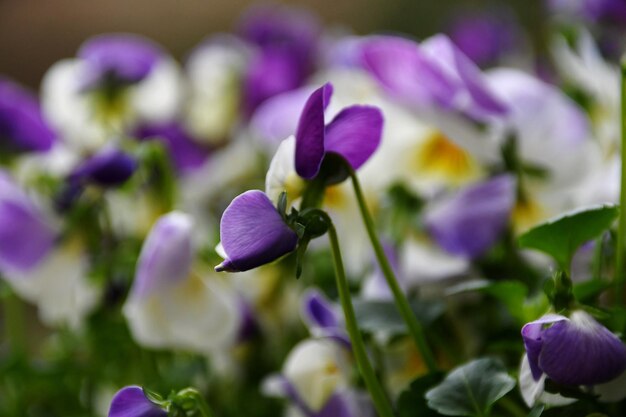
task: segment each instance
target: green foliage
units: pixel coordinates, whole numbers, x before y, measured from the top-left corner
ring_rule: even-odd
[[[482,358],[470,362],[451,371],[440,384],[426,393],[427,402],[429,407],[444,415],[453,416],[488,416],[492,405],[515,387],[515,380],[507,374],[506,369],[499,361],[489,358]]]
[[[604,205],[571,212],[535,227],[519,237],[518,242],[521,247],[537,249],[553,257],[564,271],[569,272],[571,260],[576,250],[584,243],[597,237],[611,226],[617,217],[619,212],[616,206]]]
[[[404,334],[407,332],[406,324],[400,315],[395,304],[391,301],[354,301],[355,312],[360,329],[367,332],[374,332],[381,331],[391,335]],[[440,302],[422,302],[418,303],[413,303],[411,307],[420,322],[427,324],[431,323],[439,317],[444,312],[444,304]]]
[[[398,398],[397,407],[399,417],[437,417],[442,415],[428,407],[425,396],[426,392],[432,387],[441,382],[444,376],[440,371],[422,376],[412,381],[408,389],[403,392]]]

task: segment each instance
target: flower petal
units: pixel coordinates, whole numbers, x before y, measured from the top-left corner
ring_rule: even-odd
[[[532,375],[535,380],[539,380],[543,372],[539,366],[539,358],[541,351],[543,342],[542,337],[542,332],[544,325],[568,320],[566,317],[554,314],[547,314],[539,319],[524,325],[521,331]]]
[[[342,110],[328,125],[326,128],[324,145],[326,152],[334,152],[342,156],[355,170],[365,163],[378,147],[381,140],[383,124],[383,117],[381,112],[378,108],[371,106],[352,106]]]
[[[250,190],[235,198],[223,213],[220,226],[220,234],[222,245],[228,257],[224,262],[216,267],[216,271],[224,271],[235,272],[248,270],[273,261],[295,249],[298,241],[296,233],[289,228],[265,193],[258,190]]]
[[[305,294],[304,298],[302,311],[305,321],[311,327],[333,328],[339,326],[340,321],[339,317],[334,310],[331,304],[319,291],[311,290]]]
[[[119,81],[126,83],[136,83],[148,76],[163,54],[160,48],[151,41],[138,35],[124,34],[106,34],[91,38],[82,45],[77,55],[88,63],[88,72],[84,74],[83,85],[87,88],[96,86],[103,81],[103,77],[112,75]]]
[[[130,155],[116,148],[105,148],[85,161],[74,170],[70,176],[70,181],[77,183],[84,182],[93,183],[102,186],[114,186],[122,184],[130,178],[137,168],[137,161]]]
[[[156,222],[145,241],[138,262],[135,280],[132,290],[132,295],[136,297],[143,297],[168,287],[187,278],[193,258],[193,247],[191,237],[193,224],[190,216],[181,212],[172,212],[163,216]]]
[[[543,344],[539,358],[539,366],[551,379],[560,384],[569,385],[594,385],[610,381],[620,375],[626,368],[626,348],[620,339],[585,312],[581,311],[572,312],[570,321],[559,321],[544,331],[541,337]]]
[[[113,398],[109,410],[108,417],[167,417],[167,412],[149,400],[146,396],[142,388],[138,386],[127,386],[118,391]]]
[[[501,176],[491,180],[468,187],[454,195],[436,203],[427,212],[424,218],[426,228],[430,234],[444,250],[452,254],[473,257],[479,256],[491,247],[500,236],[507,224],[515,201],[515,182],[513,178],[508,176]]]
[[[307,101],[301,114],[296,132],[296,155],[295,162],[297,174],[306,179],[311,179],[316,176],[319,171],[325,151],[325,123],[324,112],[332,94],[332,85],[328,83],[313,92]]]
[[[0,169],[0,269],[6,271],[19,271],[24,272],[30,270],[36,266],[49,254],[55,243],[57,236],[57,232],[42,210]]]

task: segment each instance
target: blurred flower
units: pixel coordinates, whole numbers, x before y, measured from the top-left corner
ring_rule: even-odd
[[[250,190],[235,198],[223,213],[220,226],[220,238],[226,258],[221,264],[215,267],[216,271],[238,272],[248,270],[269,263],[294,250],[298,242],[298,236],[286,223],[265,193],[257,190]]]
[[[277,94],[295,89],[301,86],[314,69],[317,46],[320,29],[315,19],[307,13],[299,10],[276,6],[276,7],[252,8],[241,22],[239,32],[242,38],[256,47],[245,75],[244,86],[245,107],[247,115],[251,115],[260,104],[267,99]]]
[[[582,18],[594,22],[600,22],[618,24],[622,24],[626,22],[626,4],[621,0],[548,0],[548,7],[554,12],[560,13],[572,17]]]
[[[96,154],[82,162],[79,166],[74,169],[70,175],[69,181],[73,183],[88,184],[94,184],[105,187],[116,186],[126,182],[132,175],[137,168],[138,163],[132,156],[114,147],[108,147],[102,149]]]
[[[593,385],[607,382],[619,376],[626,368],[626,348],[620,339],[582,310],[578,310],[571,313],[569,318],[561,315],[549,314],[535,321],[526,324],[522,329],[522,334],[533,378],[537,381],[544,373],[557,384],[568,385]]]
[[[313,336],[331,338],[350,346],[350,341],[345,329],[343,322],[343,318],[336,306],[332,305],[329,300],[327,300],[323,294],[316,290],[309,290],[303,295],[302,310],[302,317],[310,332]]]
[[[212,272],[202,273],[193,269],[195,253],[191,238],[193,225],[189,216],[180,212],[172,212],[160,218],[153,227],[144,243],[138,262],[134,284],[123,310],[134,338],[142,345],[155,348],[185,349],[200,353],[207,354],[229,346],[234,342],[239,331],[242,318],[239,300],[235,293]]]
[[[515,49],[519,34],[514,19],[508,14],[492,12],[481,12],[470,14],[465,13],[456,17],[451,23],[448,30],[450,38],[465,55],[474,62],[482,66],[495,63],[502,57]]]
[[[128,132],[129,128],[139,123],[160,122],[173,118],[179,110],[182,86],[181,74],[177,64],[153,42],[136,35],[124,34],[108,34],[98,36],[85,42],[79,50],[77,58],[60,61],[49,69],[42,82],[42,103],[45,115],[64,140],[81,149],[92,150],[99,147],[113,135],[118,136]]]
[[[137,386],[127,386],[118,391],[112,399],[108,415],[108,417],[165,417],[169,414],[158,405],[149,400],[141,387]]]
[[[4,172],[0,170],[0,271],[14,290],[22,297],[36,304],[43,322],[52,325],[60,325],[67,324],[75,328],[80,326],[84,318],[94,307],[99,299],[100,289],[88,279],[89,265],[88,259],[80,242],[71,238],[61,241],[61,230],[55,219],[32,199]]]
[[[50,150],[56,141],[56,135],[43,118],[38,99],[32,94],[15,83],[0,77],[0,140],[0,152],[14,151],[23,152],[42,152]]]
[[[515,203],[516,192],[514,178],[507,176],[501,176],[490,180],[470,186],[453,195],[438,201],[428,208],[424,216],[425,227],[428,232],[443,249],[452,254],[473,258],[479,256],[491,247],[501,235],[507,224]]]

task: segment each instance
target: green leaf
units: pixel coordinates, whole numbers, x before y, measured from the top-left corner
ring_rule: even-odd
[[[540,417],[544,410],[545,406],[542,404],[538,404],[533,407],[528,415],[528,417]]]
[[[441,384],[430,390],[426,393],[427,405],[443,415],[454,416],[487,416],[492,405],[507,393],[512,390],[515,385],[515,380],[507,374],[505,368],[499,361],[489,358],[482,358],[470,362],[451,371]]]
[[[444,376],[442,372],[437,371],[418,378],[412,381],[408,389],[402,392],[399,397],[397,403],[397,408],[399,417],[438,417],[442,415],[427,406],[425,396],[426,391],[435,385],[440,383]]]
[[[366,332],[384,331],[393,335],[407,333],[406,324],[398,312],[395,304],[391,301],[371,301],[355,300],[354,305],[355,313],[360,329]],[[418,303],[411,303],[412,309],[420,322],[427,324],[431,323],[439,317],[443,312],[445,308],[442,302],[427,302],[421,301]]]
[[[595,238],[610,227],[617,217],[619,212],[618,207],[610,205],[603,205],[570,212],[533,228],[519,237],[518,242],[521,247],[537,249],[553,257],[564,270],[569,272],[569,268],[573,254],[582,244]]]

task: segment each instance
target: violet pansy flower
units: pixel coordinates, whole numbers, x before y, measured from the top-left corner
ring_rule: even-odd
[[[304,320],[312,335],[318,337],[325,337],[333,339],[350,347],[350,341],[345,329],[343,322],[342,317],[327,298],[317,290],[312,290],[303,295],[302,314]]]
[[[100,87],[107,82],[115,82],[121,84],[133,84],[141,81],[146,78],[157,65],[163,54],[159,47],[150,41],[140,36],[128,34],[107,34],[91,38],[80,47],[77,56],[86,63],[83,81],[84,88]]]
[[[221,264],[215,267],[216,271],[238,272],[248,270],[269,263],[294,250],[298,242],[298,236],[288,225],[266,194],[258,190],[250,190],[236,197],[223,213],[220,225],[220,236],[223,250],[227,257]]]
[[[345,108],[336,115],[330,123],[326,124],[324,112],[329,103],[333,89],[331,84],[327,83],[312,93],[306,103],[300,117],[296,133],[295,158],[295,169],[299,176],[306,179],[313,179],[319,172],[323,159],[327,153],[335,153],[344,158],[355,170],[365,163],[378,147],[381,139],[383,123],[383,115],[377,107],[357,105]]]
[[[127,386],[118,391],[113,398],[109,410],[108,417],[167,417],[168,413],[158,405],[149,400],[141,387],[137,386]]]
[[[11,150],[26,152],[39,152],[51,150],[56,138],[55,134],[43,118],[39,102],[35,96],[18,85],[6,79],[0,78],[0,151]]]
[[[568,385],[593,385],[607,382],[617,377],[626,369],[626,348],[620,339],[582,310],[572,312],[569,318],[555,314],[549,314],[535,321],[526,324],[521,331],[529,363],[533,378],[537,381],[544,373],[557,384]]]
[[[424,217],[424,223],[427,231],[443,249],[449,253],[472,258],[480,255],[490,248],[498,239],[508,223],[516,198],[515,180],[508,176],[500,176],[490,180],[470,186],[453,195],[435,203],[426,213]]]

